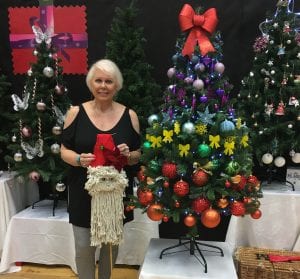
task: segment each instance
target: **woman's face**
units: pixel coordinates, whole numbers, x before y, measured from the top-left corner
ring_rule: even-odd
[[[91,80],[91,83],[92,93],[95,99],[100,100],[112,100],[117,91],[117,86],[116,81],[112,75],[107,72],[103,71],[99,69],[96,69],[93,76]]]

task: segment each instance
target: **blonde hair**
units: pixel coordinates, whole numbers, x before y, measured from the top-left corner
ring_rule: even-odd
[[[108,59],[101,59],[94,63],[90,68],[86,76],[86,84],[90,91],[92,91],[91,86],[91,81],[95,71],[97,69],[104,71],[108,73],[113,76],[113,79],[115,79],[117,87],[117,91],[121,90],[123,86],[123,77],[121,72],[118,66],[112,61]]]

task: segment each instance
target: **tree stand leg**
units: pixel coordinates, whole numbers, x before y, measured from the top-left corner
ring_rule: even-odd
[[[159,257],[161,260],[163,255],[172,254],[186,251],[190,251],[190,255],[194,255],[197,259],[204,267],[204,272],[207,273],[207,263],[204,256],[199,247],[199,246],[203,246],[208,247],[213,249],[205,250],[203,250],[203,251],[216,253],[223,257],[224,255],[223,250],[220,248],[216,246],[207,244],[197,241],[195,237],[190,237],[192,238],[179,238],[179,243],[176,245],[171,246],[162,250]],[[179,247],[184,247],[185,249],[172,252],[166,252],[168,251]],[[195,249],[197,250],[201,258],[201,260],[195,253]],[[186,240],[187,241],[182,241],[182,240]],[[188,246],[187,244],[189,244],[189,248]]]

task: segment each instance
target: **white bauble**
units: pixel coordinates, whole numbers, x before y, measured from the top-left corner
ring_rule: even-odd
[[[295,153],[293,157],[292,155],[292,158],[291,158],[293,162],[298,164],[299,162],[300,164],[300,153]]]
[[[261,159],[264,164],[271,164],[273,162],[273,158],[272,154],[268,153],[265,153],[262,157],[262,159]]]
[[[275,158],[274,163],[275,166],[281,168],[279,167],[283,167],[286,163],[286,161],[284,157],[280,156],[279,156]]]

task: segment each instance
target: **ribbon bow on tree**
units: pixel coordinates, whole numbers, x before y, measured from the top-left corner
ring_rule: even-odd
[[[186,55],[191,56],[194,51],[194,46],[198,43],[200,49],[201,55],[205,55],[209,52],[216,51],[208,38],[208,35],[212,34],[214,31],[218,22],[218,20],[215,7],[208,10],[202,14],[196,14],[192,7],[188,4],[185,4],[182,9],[179,15],[179,24],[182,31],[184,32],[190,29],[190,32],[186,41],[184,47],[182,51],[182,55],[185,56]]]

